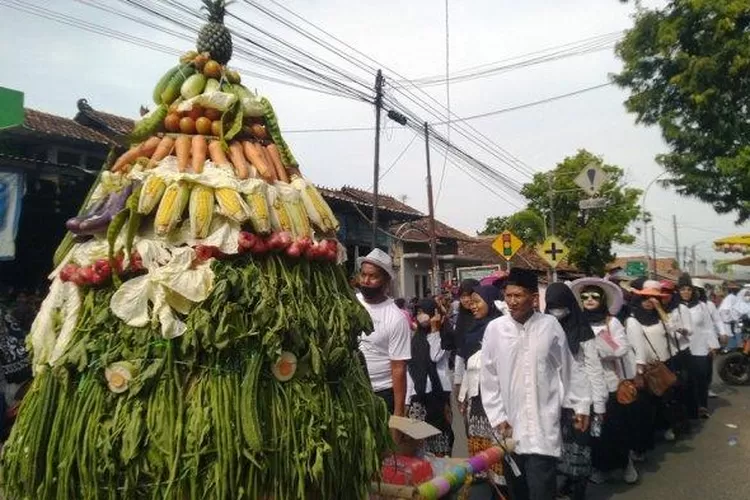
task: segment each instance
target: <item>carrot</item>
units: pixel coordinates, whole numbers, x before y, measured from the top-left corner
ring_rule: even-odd
[[[246,157],[257,170],[260,176],[269,183],[272,183],[276,181],[276,177],[274,169],[269,166],[266,162],[265,157],[262,152],[262,148],[259,144],[248,141],[242,141],[243,149]]]
[[[148,139],[134,146],[118,158],[111,170],[115,172],[122,170],[125,165],[130,163],[134,163],[139,157],[143,156],[150,157],[153,153],[160,142],[162,138],[155,136],[153,136]]]
[[[230,164],[222,147],[220,141],[211,141],[208,146],[208,152],[211,160],[214,164],[219,165],[230,165]]]
[[[279,180],[286,183],[289,183],[289,177],[283,164],[281,158],[280,153],[276,145],[270,142],[265,148],[275,168],[276,174]]]
[[[238,141],[234,141],[229,146],[229,155],[234,166],[235,172],[239,179],[247,179],[249,175],[249,169],[244,156],[242,144]]]
[[[153,168],[159,162],[168,156],[172,151],[175,142],[173,138],[169,136],[164,136],[159,143],[150,159],[149,163],[147,168]]]
[[[180,134],[175,141],[175,150],[178,162],[178,170],[181,172],[185,172],[189,161],[191,146],[191,140],[190,136],[184,134]]]
[[[198,174],[202,173],[207,154],[208,146],[205,136],[201,135],[194,135],[192,138],[191,150],[192,156],[192,168],[194,173]]]

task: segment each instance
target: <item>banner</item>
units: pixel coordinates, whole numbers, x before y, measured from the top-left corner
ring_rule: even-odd
[[[13,260],[15,257],[15,240],[18,229],[25,186],[23,173],[15,172],[0,172],[0,260]]]

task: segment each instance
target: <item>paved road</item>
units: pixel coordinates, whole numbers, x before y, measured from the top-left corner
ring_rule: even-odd
[[[750,387],[729,387],[719,381],[713,385],[719,397],[709,401],[713,416],[700,427],[691,437],[672,443],[662,443],[650,454],[647,462],[638,466],[641,476],[638,484],[631,486],[617,480],[603,485],[591,485],[587,500],[643,500],[660,499],[671,500],[694,499],[727,500],[750,499]],[[454,431],[457,437],[453,456],[467,456],[466,440],[458,415],[454,413]],[[733,436],[738,441],[731,447],[729,441]],[[730,428],[726,424],[735,425],[736,429]]]

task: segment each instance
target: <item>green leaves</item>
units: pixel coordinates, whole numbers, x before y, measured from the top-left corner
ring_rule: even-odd
[[[634,26],[617,46],[616,52],[623,62],[623,71],[612,78],[617,84],[631,91],[625,105],[638,122],[659,126],[670,151],[655,158],[671,175],[669,183],[680,194],[694,197],[711,204],[720,213],[735,212],[738,224],[750,219],[750,208],[743,202],[750,197],[750,188],[744,174],[750,167],[749,158],[742,150],[750,140],[750,0],[672,0],[664,9],[638,10]]]

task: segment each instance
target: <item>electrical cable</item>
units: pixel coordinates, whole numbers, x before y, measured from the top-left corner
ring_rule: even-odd
[[[449,0],[445,0],[445,72],[446,108],[448,111],[448,120],[446,124],[446,138],[450,143],[450,134],[451,130],[450,115],[451,106],[450,93],[450,59],[449,16]],[[439,203],[446,171],[447,161],[447,150],[443,160],[437,193],[434,205],[434,210],[437,211],[437,207]]]

